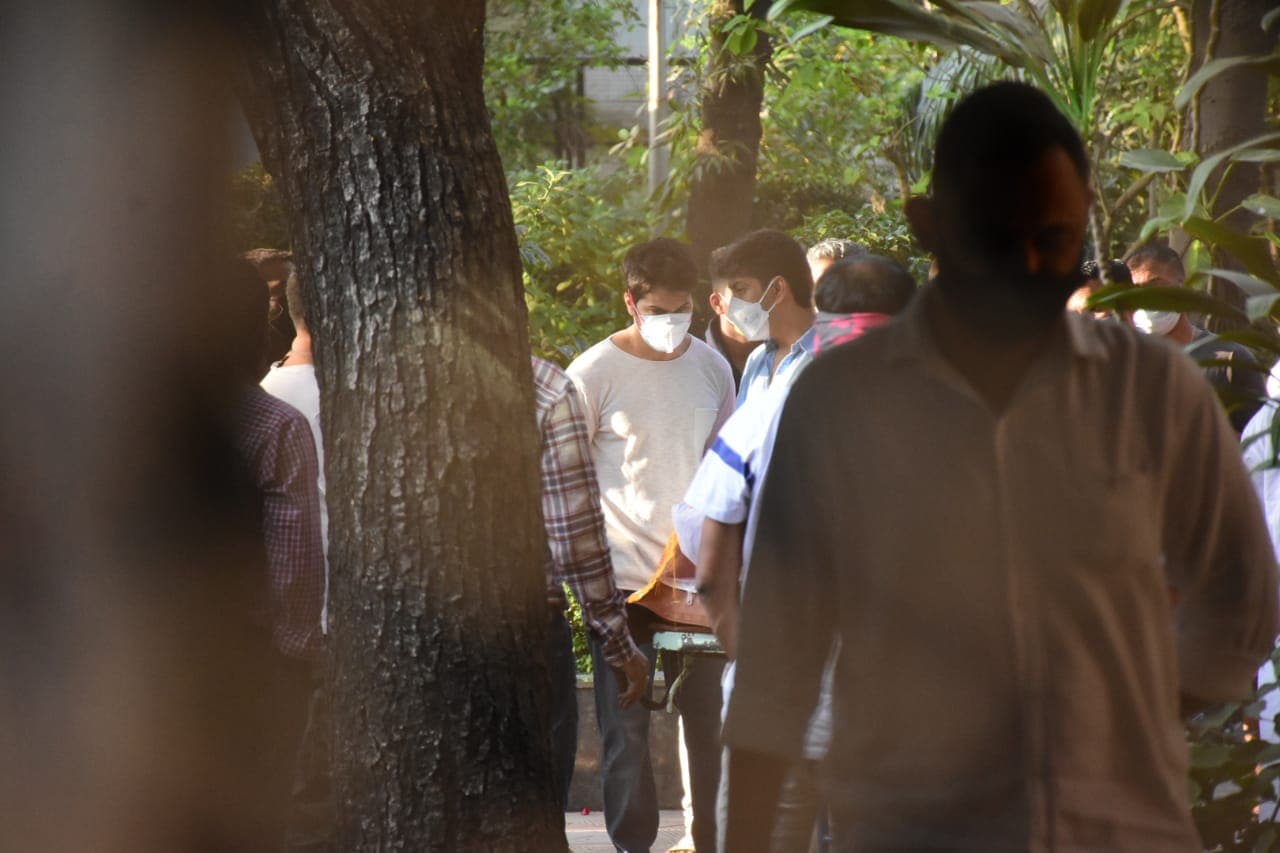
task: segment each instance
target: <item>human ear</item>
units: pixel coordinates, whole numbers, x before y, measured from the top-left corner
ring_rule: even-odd
[[[712,312],[718,315],[724,314],[727,310],[721,293],[714,290],[709,294],[709,302]]]
[[[936,205],[933,199],[925,196],[911,196],[904,205],[904,212],[909,224],[912,233],[923,248],[930,252],[936,252],[937,246],[937,222]]]

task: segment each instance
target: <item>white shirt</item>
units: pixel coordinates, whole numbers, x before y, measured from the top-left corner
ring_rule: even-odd
[[[737,675],[722,738],[728,746],[792,759],[800,755],[832,639],[842,641],[834,679],[834,727],[827,763],[831,809],[857,829],[857,844],[868,848],[1200,850],[1187,799],[1187,751],[1177,704],[1179,693],[1216,702],[1244,696],[1277,631],[1276,560],[1230,424],[1198,368],[1173,347],[1120,326],[1071,315],[1031,364],[1006,407],[996,414],[938,351],[924,313],[934,293],[926,289],[901,318],[817,359],[796,382],[781,413],[766,482],[756,503],[760,520],[744,592]]]
[[[1274,451],[1270,433],[1277,409],[1268,403],[1262,407],[1247,424],[1242,436],[1243,459],[1255,489],[1263,505],[1264,515],[1273,546],[1280,560],[1280,468],[1273,466]],[[1280,690],[1270,690],[1263,698],[1264,706],[1259,718],[1259,734],[1263,740],[1273,743],[1280,742],[1274,722],[1275,716],[1280,713]],[[1258,685],[1275,682],[1278,678],[1274,667],[1269,661],[1260,668],[1257,679]],[[1268,379],[1268,392],[1272,394],[1272,381],[1279,378],[1273,368],[1272,377]],[[1280,385],[1275,390],[1280,391]]]
[[[580,392],[598,478],[610,552],[618,588],[629,592],[644,587],[653,576],[672,529],[672,510],[687,487],[708,444],[733,410],[734,388],[730,366],[721,356],[699,339],[689,338],[689,348],[670,361],[653,361],[629,354],[607,338],[580,355],[566,370]]]
[[[320,420],[320,405],[319,392],[314,366],[309,364],[283,366],[274,364],[259,384],[262,389],[273,396],[292,406],[306,417],[314,439],[318,466],[318,485],[322,544],[325,555],[326,567],[324,604],[321,615],[322,630],[327,634],[328,566],[327,560],[328,538],[328,517],[324,463],[324,454]]]

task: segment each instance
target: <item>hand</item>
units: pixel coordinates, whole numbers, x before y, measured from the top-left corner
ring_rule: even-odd
[[[638,649],[632,656],[625,661],[621,667],[613,670],[617,678],[619,686],[619,703],[622,708],[629,708],[642,698],[648,686],[649,674],[649,661]]]

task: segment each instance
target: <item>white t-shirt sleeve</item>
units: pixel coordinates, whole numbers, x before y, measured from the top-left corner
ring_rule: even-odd
[[[732,372],[724,358],[718,357],[722,367],[721,374],[721,397],[716,419],[707,442],[706,450],[710,450],[722,428],[734,413],[736,405],[736,400]]]

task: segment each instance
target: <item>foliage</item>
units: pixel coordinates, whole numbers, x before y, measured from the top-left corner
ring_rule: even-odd
[[[260,247],[287,248],[291,246],[288,223],[282,196],[279,188],[260,162],[256,162],[231,178],[231,234],[234,248],[240,252]]]
[[[495,138],[507,170],[530,169],[551,156],[566,157],[570,151],[584,149],[589,134],[586,102],[577,91],[578,75],[584,66],[616,68],[626,59],[615,33],[635,25],[637,18],[630,0],[500,0],[490,5],[485,62],[485,92]]]
[[[1124,308],[1162,308],[1228,319],[1235,328],[1218,336],[1250,346],[1273,357],[1280,352],[1276,324],[1280,316],[1280,271],[1274,258],[1280,243],[1275,224],[1280,217],[1280,199],[1261,193],[1246,198],[1239,207],[1214,215],[1215,202],[1230,170],[1280,162],[1280,132],[1273,132],[1202,159],[1193,152],[1155,148],[1130,151],[1119,159],[1122,166],[1139,171],[1163,193],[1158,207],[1139,232],[1140,241],[1179,229],[1192,239],[1185,256],[1189,285],[1202,288],[1213,277],[1234,282],[1246,295],[1244,310],[1202,291],[1179,288],[1107,288],[1095,297],[1099,303]],[[1190,787],[1193,815],[1207,850],[1280,851],[1280,825],[1275,822],[1280,806],[1276,785],[1280,777],[1280,745],[1261,742],[1256,724],[1249,723],[1261,713],[1264,699],[1275,696],[1275,681],[1260,685],[1250,703],[1227,705],[1193,719],[1187,729],[1191,760]],[[1244,234],[1226,224],[1242,208],[1258,217]],[[1198,74],[1184,87],[1177,100],[1182,104],[1208,77]],[[1280,661],[1279,648],[1271,653],[1271,663]],[[1279,435],[1273,434],[1273,447],[1280,447]]]
[[[520,242],[533,353],[561,364],[627,323],[621,295],[620,262],[628,247],[649,238],[654,224],[637,174],[599,165],[571,171],[556,164],[544,164],[532,170],[513,172],[508,177],[512,206]]]
[[[1095,163],[1093,216],[1095,253],[1110,257],[1113,232],[1141,221],[1138,192],[1125,189],[1110,160],[1111,151],[1137,145],[1172,144],[1178,132],[1178,112],[1171,104],[1174,79],[1167,71],[1184,63],[1188,47],[1178,39],[1172,8],[1165,0],[1110,0],[1054,0],[1053,4],[1031,0],[1012,4],[947,2],[924,3],[902,0],[780,0],[770,12],[776,17],[793,8],[824,14],[811,27],[829,23],[892,35],[952,51],[930,71],[930,95],[938,77],[948,80],[941,103],[923,99],[917,110],[919,125],[911,162],[918,174],[936,128],[949,108],[946,89],[955,94],[999,76],[1015,76],[1041,87],[1078,128],[1090,146]]]
[[[910,271],[917,281],[923,281],[927,276],[929,260],[921,254],[911,234],[901,209],[902,203],[896,199],[883,206],[864,205],[851,211],[835,210],[814,214],[806,218],[801,226],[790,231],[791,235],[808,247],[825,238],[838,238],[849,239],[874,253],[895,259]]]

